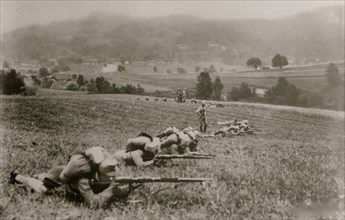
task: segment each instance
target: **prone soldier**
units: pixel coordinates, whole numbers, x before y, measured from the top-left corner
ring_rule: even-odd
[[[126,150],[121,150],[114,153],[114,157],[118,160],[121,165],[134,165],[138,167],[144,167],[149,166],[153,164],[155,155],[159,152],[160,142],[159,138],[151,136],[145,133],[142,133],[137,136],[139,137],[129,139],[127,143]]]
[[[161,138],[161,147],[162,151],[165,151],[165,153],[170,154],[184,154],[190,152],[196,152],[197,150],[198,138],[200,137],[199,132],[195,131],[193,128],[189,127],[181,131],[175,128],[176,127],[171,127],[162,132],[157,136]]]
[[[57,166],[52,168],[46,173],[40,174],[35,178],[24,176],[15,172],[11,172],[10,181],[11,184],[21,184],[31,189],[36,192],[44,194],[49,193],[56,188],[65,184],[66,198],[75,202],[85,202],[92,208],[96,208],[103,207],[110,203],[116,199],[126,198],[132,190],[138,187],[127,184],[120,184],[112,181],[106,188],[101,187],[96,183],[107,181],[117,176],[119,172],[118,162],[103,148],[99,147],[93,147],[84,152],[72,155],[67,165],[65,166]]]

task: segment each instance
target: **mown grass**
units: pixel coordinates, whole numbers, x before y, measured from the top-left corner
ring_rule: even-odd
[[[121,219],[242,219],[278,219],[298,217],[294,211],[299,207],[310,209],[315,204],[334,207],[328,217],[343,218],[344,190],[344,117],[338,113],[305,111],[299,109],[248,104],[230,104],[223,108],[208,108],[210,130],[216,130],[215,121],[235,119],[248,119],[251,125],[263,130],[260,134],[254,135],[221,138],[203,139],[199,144],[202,151],[222,156],[212,160],[194,161],[179,160],[167,167],[155,167],[143,169],[131,168],[126,169],[126,175],[140,176],[145,175],[155,176],[210,177],[215,180],[210,184],[147,184],[132,194],[128,200],[115,203],[108,209],[92,210],[83,206],[77,206],[64,200],[63,193],[45,197],[26,192],[22,188],[7,184],[9,172],[18,167],[23,174],[31,175],[45,171],[54,165],[64,164],[71,153],[100,144],[111,152],[124,148],[127,139],[143,131],[154,135],[169,126],[183,127],[190,126],[197,127],[198,123],[195,114],[198,104],[145,101],[142,97],[138,101],[135,96],[119,95],[92,95],[69,93],[55,96],[21,97],[1,97],[0,119],[2,140],[1,145],[1,179],[0,204],[2,208],[2,219],[66,219],[70,218],[99,219],[110,217]],[[153,195],[157,190],[169,188]]]

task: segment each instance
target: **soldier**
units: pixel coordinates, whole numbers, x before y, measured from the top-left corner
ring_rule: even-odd
[[[224,137],[227,134],[235,135],[248,133],[250,129],[250,127],[248,124],[248,120],[245,120],[239,121],[235,118],[233,121],[227,122],[216,122],[220,125],[225,125],[225,127],[221,128],[215,132],[214,131],[214,135],[216,135],[220,134]]]
[[[182,102],[185,102],[186,101],[186,97],[187,95],[185,90],[187,89],[183,89],[182,94]]]
[[[38,175],[37,178],[27,177],[14,172],[11,172],[10,183],[15,184],[22,184],[39,193],[50,193],[53,189],[62,185],[66,185],[66,198],[75,202],[80,202],[84,201],[92,208],[104,207],[115,199],[126,198],[132,190],[134,190],[137,186],[119,184],[111,181],[111,178],[116,177],[119,171],[118,162],[113,158],[108,155],[110,155],[104,148],[98,147],[93,147],[82,153],[73,155],[66,166],[58,166],[53,168],[46,173]],[[106,187],[97,183],[110,182]]]
[[[162,132],[157,136],[161,138],[161,149],[167,153],[168,154],[184,154],[189,152],[193,152],[197,151],[198,138],[200,137],[199,133],[198,132],[193,130],[193,128],[189,127],[185,129],[182,131],[180,131],[174,127],[170,128],[169,128]]]
[[[158,137],[153,138],[149,135],[145,133],[141,133],[138,137],[129,139],[127,143],[126,150],[122,150],[115,152],[114,157],[118,160],[121,165],[134,165],[138,167],[144,167],[152,165],[154,162],[154,158],[157,153],[158,153],[160,145],[160,141]]]
[[[206,132],[207,124],[206,111],[205,107],[205,103],[204,100],[201,104],[201,105],[196,111],[197,116],[198,114],[200,125],[200,132]]]

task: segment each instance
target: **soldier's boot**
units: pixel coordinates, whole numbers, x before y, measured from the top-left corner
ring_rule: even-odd
[[[16,177],[19,173],[15,170],[10,173],[10,178],[9,183],[12,184],[19,184],[21,183],[17,181],[16,178]]]

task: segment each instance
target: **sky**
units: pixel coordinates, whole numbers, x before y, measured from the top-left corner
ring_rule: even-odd
[[[182,0],[176,1],[98,1],[62,1],[8,1],[0,0],[1,8],[1,34],[22,27],[33,24],[47,24],[53,21],[58,21],[82,18],[95,11],[102,11],[129,15],[139,17],[148,17],[165,16],[173,14],[186,14],[205,19],[231,19],[254,18],[273,19],[292,15],[322,7],[332,5],[344,5],[344,0],[333,1],[329,0],[317,1],[304,0],[284,1],[186,1]]]

